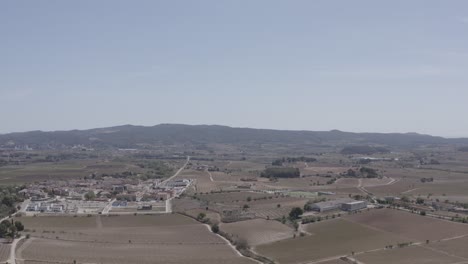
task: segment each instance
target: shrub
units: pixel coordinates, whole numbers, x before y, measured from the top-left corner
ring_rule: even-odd
[[[211,226],[211,230],[212,232],[217,234],[219,232],[219,228],[218,224],[214,224]]]
[[[250,248],[246,240],[241,238],[236,241],[235,240],[236,249],[239,250],[246,250]]]

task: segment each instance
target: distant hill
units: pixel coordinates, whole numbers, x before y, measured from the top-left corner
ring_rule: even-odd
[[[0,147],[28,146],[37,149],[67,147],[78,145],[95,148],[138,148],[169,144],[184,144],[188,143],[197,144],[219,143],[224,144],[274,144],[307,145],[354,146],[370,145],[398,147],[413,147],[423,145],[432,145],[453,144],[468,145],[468,139],[449,139],[427,135],[412,133],[403,134],[395,133],[386,134],[382,133],[352,133],[335,130],[331,131],[290,131],[265,129],[235,128],[226,126],[212,125],[161,124],[149,127],[128,125],[96,129],[46,132],[36,131],[0,135]]]
[[[383,147],[363,146],[347,146],[342,149],[341,154],[349,155],[350,154],[355,154],[370,155],[378,153],[388,153],[391,151],[388,149]]]

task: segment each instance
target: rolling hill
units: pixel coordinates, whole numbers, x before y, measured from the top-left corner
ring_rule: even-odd
[[[211,143],[232,144],[277,144],[300,145],[326,145],[335,146],[358,145],[375,145],[395,147],[413,147],[423,145],[468,145],[468,139],[464,138],[456,139],[449,139],[427,135],[412,133],[403,134],[399,133],[354,133],[335,130],[329,131],[294,131],[265,129],[235,128],[226,126],[212,125],[159,124],[151,127],[126,125],[113,127],[84,130],[58,131],[49,132],[37,131],[14,133],[0,135],[0,146],[4,148],[27,145],[36,149],[64,147],[78,145],[96,148],[139,148],[143,145],[147,146],[171,144],[207,144]]]

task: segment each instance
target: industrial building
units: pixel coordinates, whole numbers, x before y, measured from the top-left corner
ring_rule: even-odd
[[[359,210],[367,208],[367,202],[365,201],[352,201],[354,202],[343,203],[341,207],[342,210],[344,211],[348,211],[350,212]]]
[[[348,203],[355,202],[356,200],[348,198],[344,198],[342,199],[341,199],[326,201],[313,204],[310,208],[312,209],[310,210],[321,212],[325,212],[330,211],[337,210],[341,209],[343,204]]]

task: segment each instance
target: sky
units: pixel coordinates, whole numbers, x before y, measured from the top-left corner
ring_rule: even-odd
[[[117,0],[43,1],[0,0],[0,133],[18,132],[34,130],[57,130],[84,129],[128,124],[141,125],[155,125],[161,123],[214,124],[244,127],[296,130],[338,130],[358,132],[415,132],[448,137],[468,137],[468,124],[465,120],[468,110],[468,1],[397,0],[387,1],[363,0],[283,0],[221,0],[121,1]]]

